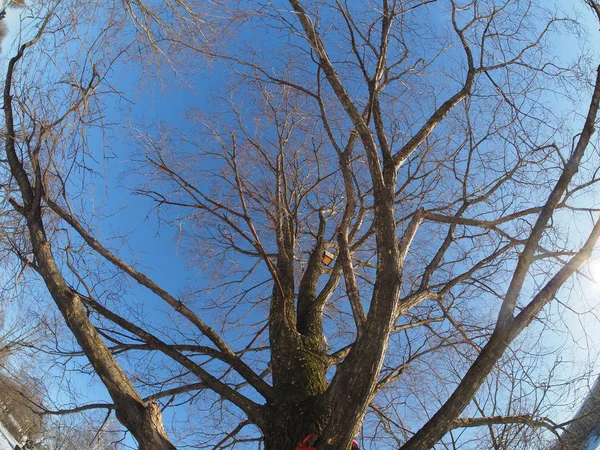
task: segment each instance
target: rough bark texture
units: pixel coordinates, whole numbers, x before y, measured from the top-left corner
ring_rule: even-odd
[[[272,405],[269,416],[268,426],[262,429],[265,445],[265,450],[284,450],[295,449],[298,443],[302,441],[308,434],[320,434],[328,417],[327,412],[319,408],[317,401],[314,397],[308,397],[307,400],[297,402],[295,401],[281,403],[276,405]]]

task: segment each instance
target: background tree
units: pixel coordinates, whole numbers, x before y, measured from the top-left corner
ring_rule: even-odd
[[[210,440],[217,448],[262,439],[266,449],[290,449],[311,431],[319,434],[318,450],[347,448],[364,423],[375,447],[385,439],[404,450],[463,445],[451,430],[483,426],[494,448],[506,448],[528,436],[526,427],[556,430],[557,426],[539,415],[550,401],[548,386],[561,382],[539,362],[549,327],[569,304],[561,290],[591,256],[600,231],[597,215],[597,152],[592,141],[600,99],[600,79],[584,58],[563,64],[550,48],[557,29],[575,32],[575,22],[525,1],[421,2],[382,1],[376,5],[289,0],[240,9],[233,3],[216,3],[199,15],[195,2],[105,4],[81,2],[39,6],[35,30],[9,61],[4,87],[5,152],[5,210],[20,221],[8,246],[26,272],[38,274],[112,402],[74,407],[110,409],[144,449],[175,449],[163,426],[161,406],[188,404],[191,417],[219,412],[219,438],[205,429],[172,430],[178,441]],[[128,262],[125,247],[107,243],[90,202],[96,158],[103,152],[90,145],[96,132],[124,126],[124,116],[105,116],[109,96],[120,91],[110,83],[132,47],[126,40],[142,34],[160,55],[175,47],[212,60],[222,81],[212,103],[194,106],[185,119],[132,130],[140,143],[124,182],[155,205],[162,224],[176,229],[195,278],[176,295],[158,284],[138,265]],[[226,24],[238,33],[210,46],[180,31],[190,9],[194,27],[215,16],[214,30]],[[579,91],[587,97],[587,110],[574,113],[549,97],[549,91],[565,102]],[[326,250],[336,257],[330,267],[322,262]]]

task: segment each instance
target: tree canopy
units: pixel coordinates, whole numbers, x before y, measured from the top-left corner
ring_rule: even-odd
[[[565,405],[581,381],[573,376],[585,362],[559,352],[569,338],[579,344],[573,311],[582,315],[591,342],[595,317],[583,314],[594,276],[588,267],[600,235],[597,121],[600,102],[600,56],[587,22],[600,14],[600,5],[592,0],[560,6],[521,0],[256,1],[133,0],[100,2],[63,0],[29,4],[20,37],[10,50],[3,83],[2,233],[6,269],[42,291],[61,320],[50,327],[57,337],[43,350],[69,369],[89,374],[107,394],[103,402],[74,396],[70,403],[37,405],[44,415],[97,411],[115,416],[141,449],[210,448],[257,448],[290,450],[311,432],[319,435],[318,450],[344,450],[357,435],[363,448],[546,448],[564,440]]]

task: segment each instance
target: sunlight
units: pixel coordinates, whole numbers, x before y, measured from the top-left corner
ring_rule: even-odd
[[[600,290],[600,260],[595,260],[589,262],[584,269],[583,272],[588,278],[589,276],[589,281],[595,285],[596,289]]]

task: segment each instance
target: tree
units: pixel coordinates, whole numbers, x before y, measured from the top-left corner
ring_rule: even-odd
[[[76,450],[80,449],[93,450],[98,450],[102,449],[111,450],[118,448],[116,443],[115,434],[119,434],[109,427],[103,426],[99,431],[97,425],[92,422],[83,422],[75,420],[73,415],[62,416],[59,420],[53,420],[46,423],[42,434],[38,440],[40,450]]]
[[[540,405],[502,395],[507,379],[517,387],[537,376],[524,362],[508,371],[507,352],[520,353],[526,328],[535,336],[551,318],[549,305],[591,256],[600,232],[595,196],[597,159],[592,141],[600,99],[600,75],[587,79],[585,58],[563,68],[549,47],[555,28],[576,25],[526,1],[418,2],[382,1],[377,4],[290,1],[253,5],[246,10],[218,3],[206,12],[194,2],[128,2],[126,10],[84,2],[40,6],[36,34],[22,45],[8,63],[4,87],[6,211],[20,220],[20,240],[12,239],[9,246],[27,272],[35,272],[43,282],[84,354],[113,402],[77,407],[110,409],[143,449],[175,449],[163,426],[161,409],[178,399],[200,409],[216,400],[224,425],[237,417],[240,423],[215,440],[216,448],[233,444],[247,425],[256,426],[267,450],[289,450],[311,431],[320,435],[318,450],[344,450],[367,419],[366,435],[381,427],[404,450],[430,449],[456,428],[485,426],[495,447],[502,448],[497,427],[512,425],[514,441],[526,426],[557,429],[535,413]],[[176,296],[103,241],[85,198],[93,151],[88,145],[91,131],[103,117],[104,100],[120,58],[131,48],[118,39],[131,17],[159,54],[174,47],[218,62],[230,77],[218,105],[199,105],[179,130],[169,123],[138,132],[140,145],[131,174],[136,193],[153,201],[165,224],[177,228],[202,281]],[[174,10],[190,11],[194,27],[202,26],[201,16],[241,31],[209,48],[177,31],[189,17]],[[573,116],[546,97],[550,91],[572,96],[578,90],[590,95],[578,132],[562,119]],[[32,63],[59,66],[60,50],[74,46],[80,53],[68,52],[70,71],[25,71]],[[155,297],[133,306],[133,297],[118,280],[138,284]],[[96,25],[88,37],[78,32],[86,17]],[[237,322],[236,333],[215,331],[219,323]],[[500,386],[481,393],[482,385],[491,380]],[[325,251],[335,256],[331,267],[323,264]],[[571,222],[580,225],[579,233],[570,232]]]
[[[92,417],[76,417],[72,414],[64,414],[54,411],[50,414],[44,408],[45,392],[48,388],[41,379],[33,377],[31,368],[24,367],[7,369],[6,361],[3,361],[3,372],[0,376],[0,424],[19,442],[35,442],[36,447],[40,450],[114,449],[122,433],[114,427],[108,417],[104,417],[101,424],[95,423]],[[35,359],[35,356],[28,355],[30,359]],[[31,342],[28,347],[34,347]]]

